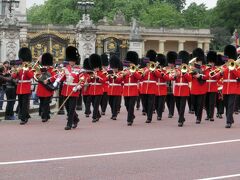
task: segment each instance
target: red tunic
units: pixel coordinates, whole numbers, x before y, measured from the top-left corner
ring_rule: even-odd
[[[30,69],[28,70],[24,70],[22,69],[17,73],[12,74],[12,76],[14,79],[18,79],[20,81],[18,81],[16,94],[31,94],[31,82],[33,81],[31,81],[34,75],[34,72]]]
[[[231,71],[225,66],[223,68],[223,88],[222,93],[225,94],[236,94],[240,93],[237,91],[239,90],[238,87],[237,78],[239,78],[240,77],[240,73],[239,71],[235,69]]]
[[[82,95],[84,96],[88,96],[89,94],[89,88],[90,84],[86,81],[90,78],[90,75],[88,73],[84,73],[84,78],[85,76],[86,80],[83,85],[82,91]]]
[[[103,95],[104,90],[103,85],[104,82],[105,84],[107,77],[106,79],[106,75],[101,71],[97,71],[97,73],[96,71],[94,77],[89,79],[88,82],[90,84],[89,91],[89,95],[94,95],[92,96],[99,95]]]
[[[158,77],[160,77],[161,76],[160,71],[156,70],[153,72],[150,71],[149,68],[146,67],[144,70],[144,72],[145,72],[143,77],[142,78],[141,83],[142,81],[142,87],[141,94],[156,94],[157,86],[156,82]]]
[[[189,82],[191,82],[192,78],[190,74],[188,73],[183,74],[180,70],[175,70],[178,71],[179,75],[179,76],[175,78],[174,91],[174,96],[188,96],[190,95]]]
[[[169,73],[166,72],[166,70],[163,70],[159,71],[161,75],[158,79],[157,77],[157,85],[156,92],[156,96],[166,96],[167,94],[167,81],[171,80],[170,79]]]
[[[72,67],[71,65],[67,65],[64,69],[64,76],[62,78],[63,83],[63,87],[62,90],[61,95],[65,96],[78,97],[79,97],[80,92],[79,91],[73,92],[73,88],[79,85],[79,80],[82,75],[81,73],[80,75],[80,67],[76,66]]]
[[[51,91],[46,88],[42,83],[38,83],[37,89],[37,93],[36,91],[38,97],[51,97],[54,93],[54,91]],[[53,67],[48,67],[47,71],[48,71],[51,76],[49,79],[51,83],[52,82],[53,83],[56,79],[56,72],[53,71]]]
[[[202,76],[201,74],[202,81],[203,79],[202,83],[201,81],[198,80],[200,79],[195,78],[195,75],[192,75],[191,91],[191,94],[196,95],[202,95],[207,93],[207,86],[206,81],[209,77],[209,74],[207,73],[205,69],[207,68],[204,66],[201,67],[203,74]]]
[[[138,86],[138,82],[142,77],[142,75],[138,72],[137,71],[132,74],[128,71],[130,70],[126,70],[126,73],[124,77],[123,78],[124,85],[123,88],[123,96],[137,96],[139,95]]]
[[[122,84],[122,76],[121,78],[120,73],[116,73],[116,77],[117,76],[115,79],[110,77],[109,79],[108,94],[110,96],[121,96],[122,94],[123,89]]]
[[[214,65],[214,67],[207,69],[206,72],[208,75],[211,71],[215,71],[215,75],[214,73],[213,77],[211,77],[209,76],[210,77],[206,80],[207,86],[207,92],[218,92],[218,87],[217,83],[220,78],[221,78],[220,73],[218,73],[217,69]]]

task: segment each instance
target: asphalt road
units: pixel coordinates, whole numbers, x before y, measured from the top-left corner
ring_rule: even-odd
[[[56,116],[47,123],[42,123],[40,119],[36,116],[31,119],[28,124],[24,126],[20,126],[18,121],[10,122],[4,121],[0,122],[0,180],[16,180],[73,179],[104,179],[110,180],[115,179],[119,180],[132,179],[165,179],[197,179],[230,175],[231,179],[240,179],[240,175],[234,178],[231,176],[240,173],[240,118],[235,115],[235,123],[231,129],[225,129],[225,119],[217,119],[213,122],[203,120],[200,125],[195,124],[195,116],[186,113],[186,121],[184,127],[177,127],[177,118],[176,113],[173,119],[167,119],[167,112],[165,112],[162,121],[156,121],[156,113],[151,124],[145,124],[146,117],[141,115],[141,111],[135,111],[136,118],[134,124],[130,127],[126,125],[126,111],[123,107],[117,121],[110,120],[110,112],[102,117],[98,123],[92,123],[90,118],[85,118],[83,111],[78,111],[80,118],[79,126],[76,130],[67,131],[63,130],[66,124],[65,116]],[[31,163],[25,160],[33,160]],[[51,158],[61,158],[56,160]],[[25,161],[20,163],[15,161]]]

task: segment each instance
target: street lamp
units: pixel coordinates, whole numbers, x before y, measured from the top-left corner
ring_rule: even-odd
[[[14,7],[19,7],[19,0],[2,0],[2,4],[5,6],[8,5],[8,9],[11,16],[13,9],[14,11]]]
[[[79,8],[83,10],[84,10],[84,14],[87,14],[87,10],[88,10],[92,7],[94,6],[94,2],[92,1],[79,1],[78,4]]]

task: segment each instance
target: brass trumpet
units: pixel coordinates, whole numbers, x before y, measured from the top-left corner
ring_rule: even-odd
[[[133,65],[130,65],[129,69],[130,73],[134,73],[138,70],[139,66],[140,65],[131,64]]]
[[[149,65],[149,70],[152,72],[156,70],[159,64],[159,62],[154,63],[156,62],[150,62]]]
[[[181,72],[184,74],[188,72],[188,65],[186,64],[182,64],[180,67]]]

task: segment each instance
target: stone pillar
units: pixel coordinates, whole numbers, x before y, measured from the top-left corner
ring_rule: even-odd
[[[82,20],[80,20],[76,27],[76,38],[78,46],[77,48],[78,48],[81,58],[81,66],[83,63],[84,59],[89,57],[91,54],[96,53],[96,32],[97,30],[95,26],[90,18],[89,14],[83,14]]]
[[[145,39],[142,43],[142,57],[146,56],[145,55],[145,44],[146,40]]]
[[[184,45],[185,41],[181,40],[179,40],[178,43],[178,52],[184,50]]]
[[[143,41],[139,40],[139,41],[134,40],[130,40],[129,51],[134,51],[138,53],[139,58],[142,58],[143,54],[144,54],[143,49]]]
[[[203,41],[198,41],[198,48],[203,48]]]
[[[167,41],[163,40],[159,40],[159,53],[162,53],[162,55],[165,51],[165,42]]]
[[[1,46],[1,61],[5,61],[6,60],[10,61],[11,60],[15,60],[18,58],[18,54],[20,43],[20,27],[18,21],[18,19],[13,16],[7,16],[0,24],[0,28]]]
[[[204,52],[208,52],[210,48],[210,42],[204,42]]]

